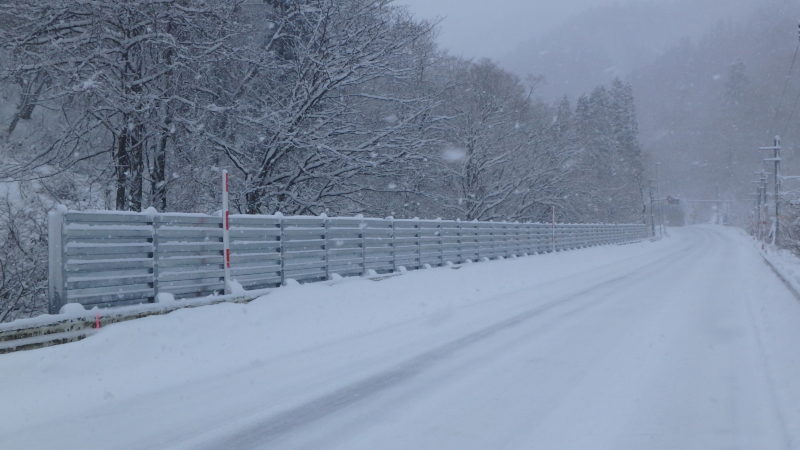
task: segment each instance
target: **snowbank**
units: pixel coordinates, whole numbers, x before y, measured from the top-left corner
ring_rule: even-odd
[[[795,296],[800,300],[800,259],[788,250],[779,248],[772,246],[762,246],[761,251],[762,255],[775,273],[781,278],[783,282],[789,286]]]
[[[285,360],[313,351],[325,355],[324,348],[359,338],[359,342],[369,342],[368,336],[379,331],[396,330],[394,341],[399,346],[412,345],[423,335],[442,333],[451,325],[453,312],[494,301],[511,293],[557,291],[569,288],[571,279],[577,276],[602,278],[607,271],[654,257],[654,251],[668,249],[669,239],[660,242],[611,246],[492,262],[411,272],[377,282],[361,277],[275,290],[248,304],[220,304],[193,309],[178,310],[171,313],[108,326],[83,341],[36,350],[0,356],[0,417],[0,437],[6,432],[30,433],[32,439],[46,439],[38,432],[60,422],[61,418],[96,414],[137,398],[156,396],[205,380],[225,381],[255,367],[267,370],[279,379],[296,375],[285,373]],[[343,366],[341,374],[324,374],[329,377],[355,375],[351,369]],[[477,309],[472,320],[478,323],[485,320]],[[192,407],[188,406],[175,414],[191,414]],[[349,350],[358,354],[358,346]]]

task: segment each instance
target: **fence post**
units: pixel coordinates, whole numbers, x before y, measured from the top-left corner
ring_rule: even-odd
[[[490,258],[496,258],[502,256],[498,248],[498,237],[502,235],[502,225],[495,224],[492,220],[491,243],[491,254]]]
[[[587,248],[591,246],[591,236],[590,229],[588,225],[583,225],[583,248]]]
[[[159,232],[160,218],[158,214],[152,214],[152,218],[153,236],[152,240],[153,250],[152,256],[153,260],[153,290],[154,294],[153,301],[157,303],[159,292]]]
[[[48,213],[48,252],[49,256],[48,275],[49,314],[57,314],[62,306],[67,302],[66,295],[65,262],[64,258],[65,250],[63,239],[64,224],[66,209],[60,205],[56,209]]]
[[[389,220],[391,221],[391,240],[392,268],[393,272],[397,272],[398,265],[397,262],[396,239],[396,227],[394,218],[390,216]]]
[[[461,263],[465,261],[465,258],[463,258],[462,233],[462,224],[460,218],[456,222],[456,229],[457,227],[456,233],[457,237],[456,242],[456,252],[457,250],[456,259],[455,263]]]
[[[492,221],[488,221],[489,227],[489,234],[488,241],[490,248],[488,253],[487,260],[489,260],[493,257],[497,256],[496,235],[496,224]]]
[[[279,236],[280,248],[280,282],[282,287],[286,281],[285,270],[285,256],[286,252],[285,245],[285,228],[284,217],[281,215],[279,218],[279,227],[280,232]]]
[[[359,225],[361,241],[362,253],[362,275],[366,275],[368,273],[367,260],[367,222],[362,218]]]
[[[506,258],[510,256],[509,243],[509,224],[506,222],[502,222],[500,226],[500,238],[499,242],[500,246],[500,257]]]
[[[482,231],[480,228],[480,224],[474,221],[470,224],[475,227],[469,231],[472,231],[470,238],[470,243],[474,250],[470,256],[469,260],[470,259],[476,262],[481,259],[481,249],[479,244],[480,242],[480,234]]]
[[[509,256],[521,256],[520,228],[518,223],[514,223],[509,225],[507,236],[508,245],[510,247],[508,251]]]
[[[323,221],[323,236],[324,258],[324,271],[326,280],[330,280],[330,265],[329,242],[329,233],[330,221],[328,217],[326,216]]]
[[[445,252],[443,236],[442,229],[443,231],[441,219],[437,225],[438,232],[439,236],[438,245],[439,243],[440,255],[440,265],[444,266],[445,264]]]
[[[525,238],[525,242],[523,252],[529,255],[535,253],[535,251],[532,251],[533,239],[534,241],[533,234],[533,228],[529,222],[525,222],[523,225],[523,233]]]
[[[418,269],[422,269],[423,265],[422,260],[422,229],[419,223],[418,218],[415,223],[417,243]]]
[[[513,224],[511,230],[511,234],[513,245],[513,255],[518,257],[522,256],[523,250],[523,242],[522,228],[521,224],[517,222]]]
[[[552,210],[552,233],[551,246],[552,252],[556,252],[556,221],[555,208],[553,205]]]

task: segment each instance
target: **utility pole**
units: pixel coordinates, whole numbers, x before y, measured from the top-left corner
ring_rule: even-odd
[[[769,163],[771,161],[774,165],[774,169],[773,173],[774,177],[774,220],[772,242],[773,244],[777,243],[780,230],[780,188],[781,184],[780,177],[780,165],[781,159],[780,155],[781,147],[781,140],[779,136],[776,136],[772,147],[762,147],[759,149],[773,152],[773,156],[770,158],[765,158],[764,161]]]
[[[774,140],[774,176],[775,180],[774,184],[775,218],[775,233],[773,237],[773,245],[779,240],[780,222],[780,191],[781,185],[780,174],[780,170],[781,156],[780,158],[781,142],[780,137],[776,136]]]
[[[756,202],[756,207],[754,217],[754,225],[753,234],[756,239],[759,239],[760,235],[761,221],[761,187],[760,180],[758,180],[753,183],[757,183]]]
[[[654,199],[654,184],[651,179],[649,188],[650,206],[650,214],[651,232],[654,238],[656,235],[655,213],[654,208],[655,204]]]
[[[768,180],[766,172],[762,169],[760,178],[761,184],[761,210],[759,215],[762,219],[760,240],[763,242],[766,237],[766,226],[768,222]]]
[[[763,229],[766,222],[767,215],[766,214],[765,208],[767,201],[767,178],[766,174],[763,170],[759,172],[754,173],[760,177],[752,182],[757,185],[756,200],[756,208],[754,218],[755,222],[754,225],[754,237],[759,241],[763,240]]]

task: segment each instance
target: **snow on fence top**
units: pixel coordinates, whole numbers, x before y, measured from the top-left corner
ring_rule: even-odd
[[[249,290],[279,286],[290,280],[308,282],[329,279],[332,275],[351,276],[457,263],[641,240],[650,236],[646,225],[552,224],[348,217],[257,215],[230,215],[231,276],[234,284]],[[215,215],[162,213],[123,213],[112,211],[68,211],[61,209],[51,212],[49,227],[50,262],[49,281],[50,313],[57,313],[64,304],[71,303],[103,307],[155,302],[160,293],[168,293],[177,298],[198,297],[225,292],[224,274],[223,218]]]

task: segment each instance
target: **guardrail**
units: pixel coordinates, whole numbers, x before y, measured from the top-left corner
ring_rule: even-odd
[[[247,290],[280,286],[291,279],[306,282],[330,279],[333,275],[348,276],[392,272],[473,261],[636,241],[651,237],[647,225],[551,224],[383,219],[355,217],[339,218],[295,216],[230,215],[230,273],[233,280]],[[87,307],[103,307],[155,302],[162,292],[178,298],[197,297],[224,292],[223,217],[201,214],[140,213],[106,211],[87,212],[56,210],[49,217],[50,268],[49,281],[50,313],[57,313],[65,303],[79,303]]]
[[[206,306],[221,303],[246,303],[267,294],[269,291],[252,291],[244,295],[235,295],[208,297],[196,299],[189,299],[179,302],[131,305],[101,311],[76,308],[57,315],[46,315],[4,323],[0,323],[0,354],[45,347],[81,340],[93,334],[103,327],[115,323],[156,315],[166,314],[178,309]]]

